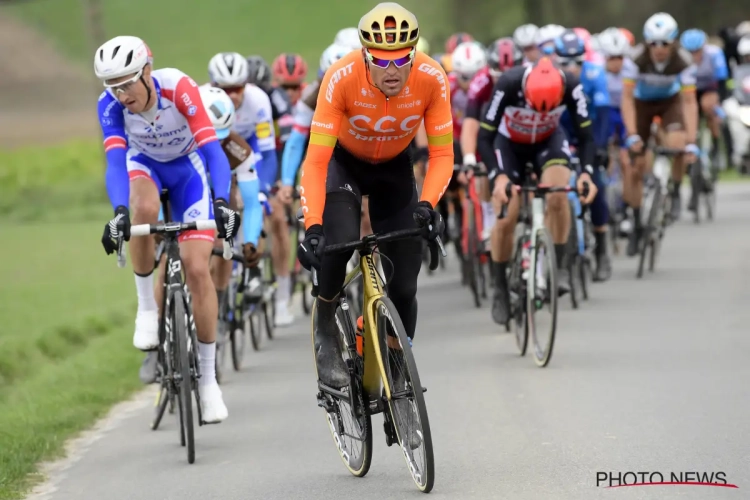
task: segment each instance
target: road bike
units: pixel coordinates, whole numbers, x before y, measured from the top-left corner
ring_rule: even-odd
[[[463,168],[472,176],[463,188],[464,194],[461,198],[463,209],[463,219],[461,237],[463,275],[472,295],[475,307],[480,308],[483,300],[487,298],[487,282],[489,259],[482,239],[483,227],[483,213],[479,196],[479,183],[481,178],[487,178],[487,173],[482,165]]]
[[[429,421],[423,393],[427,390],[422,386],[411,349],[411,344],[395,306],[387,296],[384,283],[389,281],[380,275],[373,257],[378,244],[422,236],[423,228],[396,231],[379,235],[371,234],[352,242],[326,246],[323,253],[328,255],[356,250],[359,255],[359,265],[346,275],[344,289],[359,276],[363,276],[362,317],[362,329],[358,330],[345,293],[339,293],[336,317],[344,357],[350,373],[350,384],[341,390],[329,387],[318,380],[317,404],[324,409],[331,434],[344,465],[354,476],[364,477],[370,469],[373,450],[371,416],[380,413],[384,415],[384,428],[387,445],[399,444],[412,478],[420,491],[429,492],[434,486],[434,459]],[[438,249],[447,256],[439,238],[430,245],[430,268],[434,270],[438,265]],[[311,318],[314,326],[318,301],[314,300]],[[317,282],[317,273],[313,270],[312,276],[315,289]],[[386,255],[379,252],[384,261],[383,268],[389,261]]]

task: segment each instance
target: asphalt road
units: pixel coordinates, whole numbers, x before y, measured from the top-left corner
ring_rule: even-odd
[[[454,269],[420,279],[420,322],[415,342],[415,353],[426,395],[433,435],[437,478],[431,498],[592,499],[748,498],[750,463],[748,419],[750,412],[750,336],[746,327],[750,322],[750,184],[721,186],[718,221],[697,226],[684,219],[669,230],[656,273],[636,281],[634,260],[617,257],[612,282],[593,286],[592,299],[576,312],[563,299],[554,357],[546,369],[537,368],[530,357],[519,358],[513,337],[500,331],[491,321],[488,307],[475,310]],[[53,500],[200,499],[398,499],[419,497],[398,449],[385,447],[380,415],[373,418],[375,448],[372,468],[365,479],[352,478],[341,463],[315,398],[316,388],[307,319],[302,317],[292,328],[277,331],[277,338],[264,344],[262,353],[247,353],[248,368],[243,373],[229,373],[223,388],[231,416],[222,424],[197,429],[197,463],[188,466],[184,449],[179,446],[176,419],[167,417],[157,432],[150,431],[151,407],[127,414],[81,453],[77,461],[55,476],[55,484],[45,497]],[[668,482],[670,472],[721,472],[740,489],[699,486],[652,486],[605,489],[596,485],[596,472],[662,472]]]

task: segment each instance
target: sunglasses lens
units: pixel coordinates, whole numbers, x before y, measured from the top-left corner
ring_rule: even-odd
[[[380,68],[385,69],[392,63],[398,68],[403,67],[411,62],[412,58],[413,52],[403,57],[392,60],[386,59],[381,59],[374,56],[368,52],[369,59],[371,63]]]

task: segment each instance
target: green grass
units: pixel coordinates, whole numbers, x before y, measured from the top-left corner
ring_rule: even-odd
[[[0,338],[0,499],[19,498],[28,485],[27,478],[38,461],[59,456],[66,438],[89,426],[115,403],[138,387],[137,369],[141,355],[132,348],[131,342],[135,297],[131,272],[118,271],[114,259],[106,257],[98,241],[102,225],[98,222],[18,225],[4,222],[0,237],[0,282],[0,317],[3,323]]]
[[[361,16],[379,1],[356,2],[345,0],[327,0],[312,2],[293,0],[278,0],[271,2],[247,2],[240,0],[226,0],[219,2],[185,2],[181,0],[101,0],[105,36],[134,35],[144,38],[154,53],[156,67],[178,67],[199,81],[206,75],[208,59],[216,53],[222,51],[237,51],[247,55],[254,53],[261,54],[269,61],[284,51],[300,52],[309,64],[313,79],[321,52],[330,43],[338,30],[348,26],[356,26]],[[89,68],[94,49],[80,0],[28,0],[7,7],[9,12],[35,25],[57,42],[65,53],[83,62]],[[431,43],[432,50],[438,52],[443,40],[453,31],[449,0],[403,0],[402,4],[413,11],[419,20],[422,33]],[[495,14],[490,14],[496,21],[493,26],[499,36],[510,32],[521,17],[520,3],[515,2]]]
[[[750,181],[750,176],[740,174],[737,169],[732,169],[719,172],[719,178],[720,182],[746,182]]]

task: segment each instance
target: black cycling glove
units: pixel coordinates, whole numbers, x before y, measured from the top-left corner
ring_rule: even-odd
[[[301,264],[306,269],[310,271],[313,267],[319,271],[321,270],[322,251],[325,246],[325,240],[322,225],[316,223],[306,230],[304,240],[298,245],[297,256]]]
[[[241,217],[239,213],[231,209],[223,198],[215,199],[214,206],[214,215],[219,238],[223,239],[232,238],[238,234],[241,222]]]
[[[415,208],[413,216],[415,221],[419,226],[424,228],[423,237],[429,241],[434,241],[438,236],[442,236],[445,228],[444,222],[440,213],[434,210],[431,204],[427,201],[420,201]]]
[[[109,255],[117,251],[117,240],[120,232],[122,232],[124,241],[129,241],[130,235],[131,222],[129,216],[129,212],[127,208],[123,206],[119,206],[115,209],[114,216],[105,226],[103,235],[101,240],[106,253]]]

